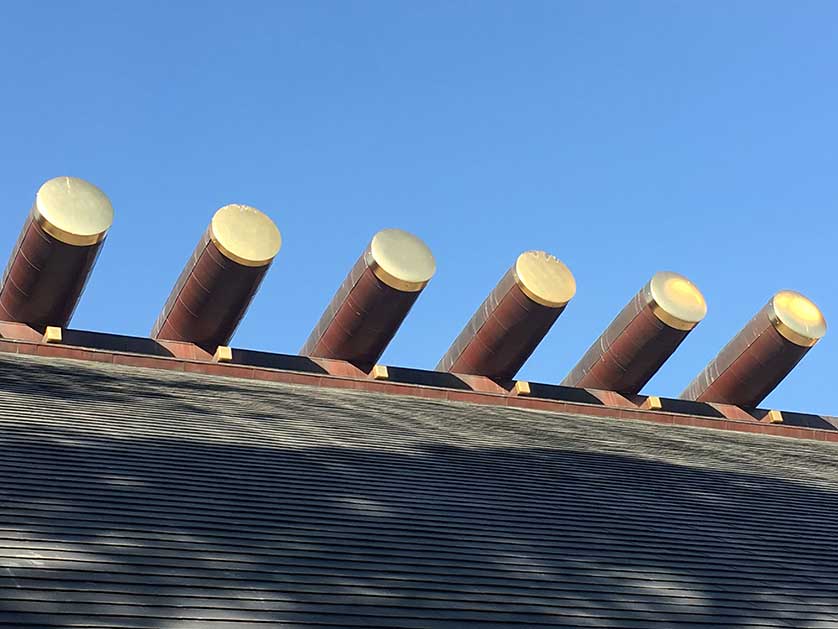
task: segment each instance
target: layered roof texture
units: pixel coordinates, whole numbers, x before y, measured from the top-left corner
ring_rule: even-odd
[[[630,421],[514,409],[25,356],[0,356],[0,623],[2,627],[151,627],[219,629],[237,627],[494,627],[523,626],[612,627],[838,627],[838,547],[834,542],[838,510],[836,444]]]

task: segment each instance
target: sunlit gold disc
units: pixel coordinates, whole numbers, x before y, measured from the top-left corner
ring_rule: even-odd
[[[113,222],[114,212],[108,197],[98,188],[89,182],[73,177],[56,177],[43,184],[37,193],[33,213],[35,221],[49,234],[58,240],[67,244],[78,246],[87,246],[100,242],[106,235]]]
[[[662,321],[671,327],[683,330],[691,330],[706,316],[707,310],[706,302],[700,290],[687,278],[677,273],[664,271],[656,273],[648,284],[648,295],[655,315]]]
[[[790,341],[798,345],[806,347],[814,345],[817,341],[825,335],[827,326],[825,319],[820,309],[810,300],[796,291],[784,290],[775,294],[771,301],[772,307],[771,320],[777,330]]]
[[[375,234],[371,242],[367,256],[367,263],[379,279],[390,287],[409,292],[419,291],[430,281],[436,270],[435,260],[430,250],[424,242],[414,235],[399,229],[384,229]]]
[[[576,291],[576,284],[574,276],[565,264],[555,257],[543,251],[528,251],[519,255],[516,261],[515,268],[516,280],[522,291],[535,302],[545,306],[556,308],[566,305],[573,297]]]
[[[272,220],[265,214],[249,205],[231,204],[219,209],[212,218],[210,232],[211,239],[222,253],[230,259],[243,265],[257,267],[270,263],[280,250],[282,241],[280,232]]]

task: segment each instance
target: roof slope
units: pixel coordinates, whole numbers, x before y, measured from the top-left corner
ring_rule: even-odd
[[[818,442],[360,393],[17,356],[0,356],[0,626],[223,628],[259,626],[455,627],[470,626],[670,627],[675,626],[838,627],[838,446]]]

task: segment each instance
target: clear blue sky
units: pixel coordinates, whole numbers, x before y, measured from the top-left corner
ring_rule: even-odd
[[[270,2],[7,2],[0,9],[0,126],[2,141],[0,252],[9,252],[40,183],[57,175],[79,176],[98,184],[113,200],[117,217],[72,326],[145,336],[214,209],[232,201],[254,205],[274,217],[285,244],[234,340],[236,346],[295,354],[349,268],[375,230],[396,226],[419,234],[435,252],[439,269],[384,357],[388,364],[432,368],[474,310],[521,250],[545,249],[565,261],[577,277],[578,294],[520,375],[533,381],[558,382],[634,293],[657,270],[677,270],[695,281],[708,299],[710,313],[645,391],[674,397],[777,289],[797,288],[819,304],[835,327],[765,403],[778,408],[838,413],[834,395],[838,360],[838,293],[835,280],[838,198],[838,2]]]

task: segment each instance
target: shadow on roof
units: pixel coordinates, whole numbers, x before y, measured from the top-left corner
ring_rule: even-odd
[[[497,424],[502,414],[473,407],[387,398],[384,405],[358,395],[263,387],[261,397],[252,386],[126,375],[101,369],[69,370],[35,362],[29,373],[0,371],[0,499],[0,626],[72,626],[223,628],[255,625],[393,627],[531,626],[618,627],[731,626],[743,627],[838,626],[838,550],[834,542],[838,509],[836,474],[827,470],[835,450],[815,443],[805,464],[825,471],[797,479],[782,459],[797,443],[774,439],[767,451],[777,455],[775,474],[730,468],[756,437],[720,435],[717,443],[707,443],[708,431],[682,429],[677,439],[646,444],[605,431],[550,433],[551,416],[532,414],[533,423]],[[438,439],[427,423],[438,418]]]

